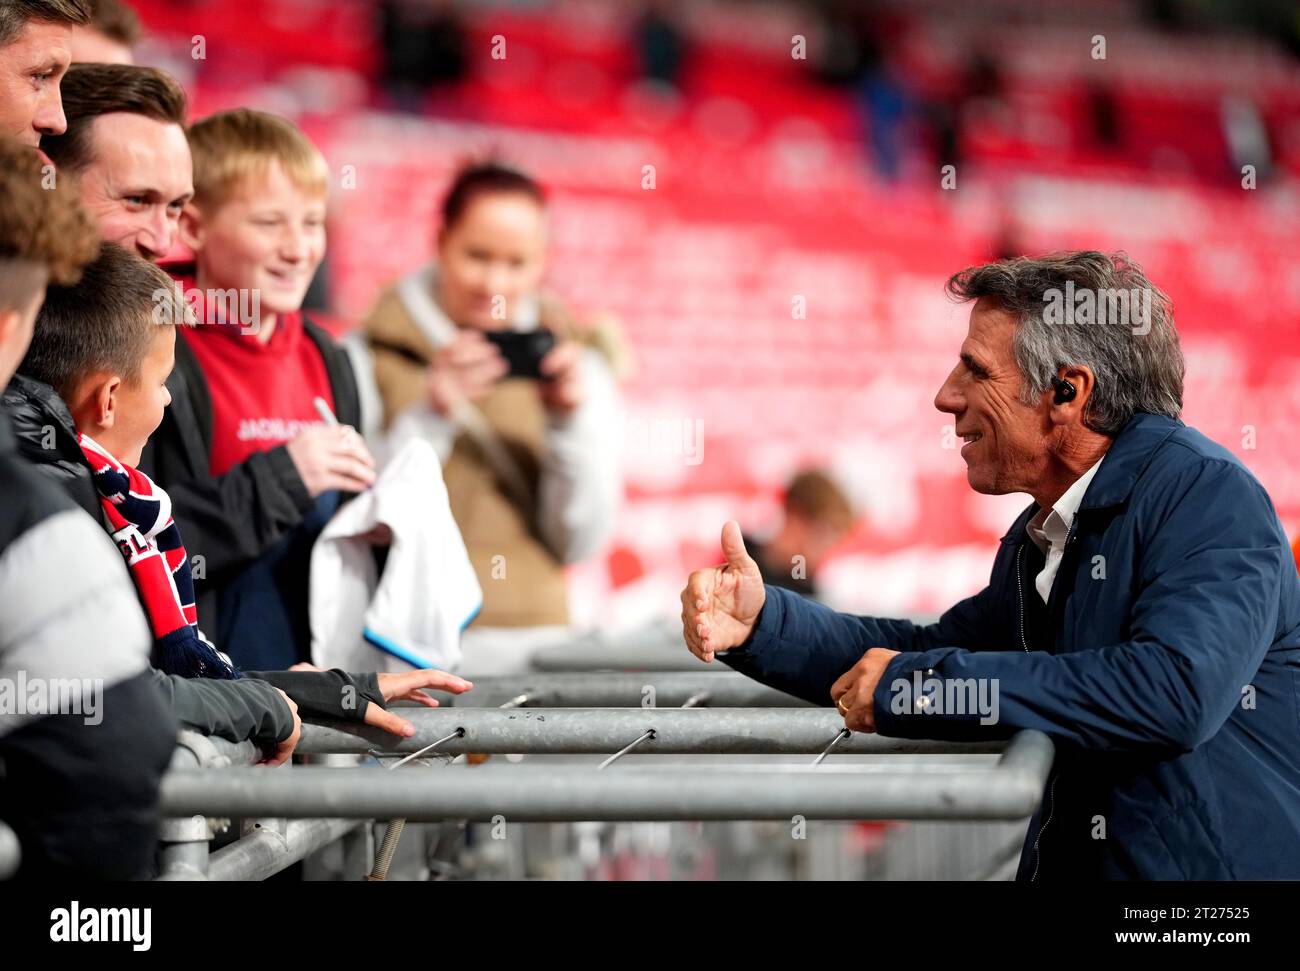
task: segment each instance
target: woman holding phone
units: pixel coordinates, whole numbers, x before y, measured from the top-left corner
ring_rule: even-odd
[[[428,439],[439,453],[451,504],[484,593],[484,605],[464,640],[466,669],[484,673],[514,667],[519,652],[512,647],[498,658],[488,643],[520,644],[520,638],[481,636],[496,628],[565,628],[568,618],[563,567],[597,553],[611,532],[622,487],[618,461],[620,422],[615,363],[621,354],[611,328],[583,326],[541,288],[546,250],[546,204],[542,188],[527,175],[493,161],[469,165],[456,175],[444,198],[434,260],[387,288],[366,321],[358,371],[375,379],[367,390],[376,396],[390,451],[411,435]]]

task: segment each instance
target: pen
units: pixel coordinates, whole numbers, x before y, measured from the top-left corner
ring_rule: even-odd
[[[318,413],[324,422],[328,425],[339,425],[338,421],[328,404],[322,397],[318,396],[314,398],[313,403]]]

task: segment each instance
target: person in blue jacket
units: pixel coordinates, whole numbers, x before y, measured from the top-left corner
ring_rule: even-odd
[[[937,393],[934,406],[953,417],[970,486],[981,494],[1027,493],[1033,499],[999,543],[988,585],[929,624],[842,614],[763,583],[734,522],[723,527],[724,566],[693,573],[682,595],[684,634],[688,647],[704,661],[721,660],[765,684],[841,710],[848,729],[900,737],[969,741],[1001,738],[1023,728],[1046,732],[1058,753],[1022,851],[1017,879],[1300,879],[1300,583],[1269,495],[1236,457],[1180,421],[1184,364],[1169,300],[1125,257],[1075,251],[1040,259],[1021,258],[969,268],[948,280],[949,295],[974,302],[958,362]]]

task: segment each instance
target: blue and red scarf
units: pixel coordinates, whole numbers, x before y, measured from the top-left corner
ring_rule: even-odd
[[[237,679],[241,674],[202,635],[197,625],[193,576],[180,532],[171,515],[170,496],[143,473],[121,463],[84,433],[78,439],[92,470],[94,483],[111,528],[111,535],[125,559],[151,627],[155,645],[155,665],[167,674],[223,679]]]

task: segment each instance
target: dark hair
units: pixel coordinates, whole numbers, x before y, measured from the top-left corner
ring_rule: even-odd
[[[42,137],[41,148],[59,168],[75,172],[86,167],[93,159],[89,128],[97,116],[115,112],[139,114],[161,122],[184,126],[187,106],[185,92],[175,80],[160,70],[132,65],[110,64],[73,64],[61,81],[61,94],[67,129],[62,135]]]
[[[141,41],[141,29],[139,17],[131,7],[119,0],[90,0],[92,10],[90,27],[112,40],[127,47],[132,47]]]
[[[10,44],[22,33],[28,22],[35,21],[73,26],[84,26],[90,23],[91,16],[89,0],[0,0],[0,47]]]
[[[114,244],[104,243],[99,258],[87,266],[79,282],[72,286],[49,286],[35,326],[31,346],[18,371],[53,387],[66,401],[84,377],[100,370],[118,375],[126,382],[138,381],[144,361],[152,349],[157,327],[190,322],[188,308],[176,284],[158,267]]]
[[[444,228],[450,228],[458,222],[475,199],[481,195],[507,193],[517,193],[527,196],[543,208],[546,203],[545,192],[537,181],[516,169],[495,161],[469,163],[458,171],[446,194],[441,207]]]
[[[1037,258],[1020,257],[968,268],[951,276],[946,287],[950,297],[961,300],[989,299],[1018,320],[1012,346],[1021,375],[1021,400],[1031,405],[1051,386],[1060,368],[1084,365],[1092,370],[1096,383],[1083,419],[1087,428],[1113,437],[1139,412],[1177,418],[1181,412],[1185,366],[1170,301],[1123,252],[1109,255],[1094,251],[1070,251]],[[1085,311],[1069,304],[1067,295],[1084,298]]]
[[[11,309],[28,306],[48,280],[65,284],[75,281],[84,267],[99,252],[99,239],[93,223],[78,204],[75,183],[69,180],[52,179],[35,150],[6,137],[0,137],[0,307]],[[33,275],[25,268],[38,267],[42,272]]]

